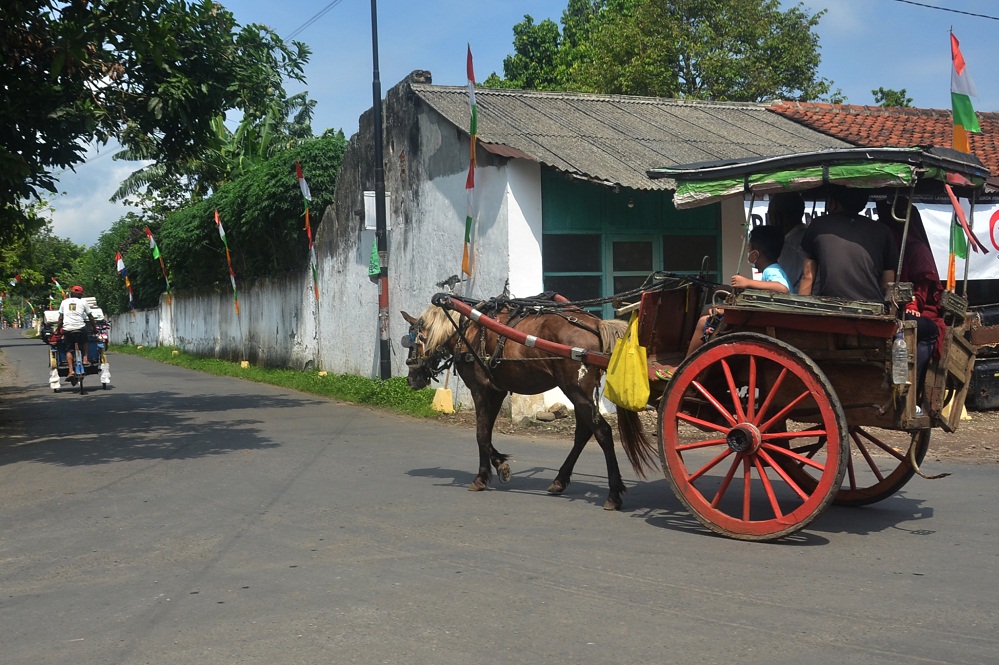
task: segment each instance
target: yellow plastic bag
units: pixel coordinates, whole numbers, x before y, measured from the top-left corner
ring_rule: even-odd
[[[638,321],[637,314],[633,313],[624,336],[617,341],[610,359],[606,376],[604,395],[617,406],[632,411],[642,411],[647,405],[650,392],[646,349],[638,343]]]

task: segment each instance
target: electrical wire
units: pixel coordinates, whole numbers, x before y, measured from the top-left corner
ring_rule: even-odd
[[[993,20],[999,20],[999,17],[965,11],[945,7],[941,7],[911,0],[894,0],[897,2],[932,9],[979,18],[983,18]]]
[[[289,41],[301,33],[317,21],[334,8],[334,7],[342,2],[342,0],[334,0],[331,2],[287,36],[285,39]]]

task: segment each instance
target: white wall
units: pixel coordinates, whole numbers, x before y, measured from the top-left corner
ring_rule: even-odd
[[[147,310],[111,317],[111,344],[125,344],[174,346],[197,355],[238,360],[246,359],[262,365],[303,369],[315,367],[317,350],[315,306],[310,271],[305,271],[300,275],[286,275],[239,285],[240,291],[240,315],[236,315],[231,292],[195,294],[174,294],[170,301],[163,295],[158,310]]]
[[[542,244],[542,205],[540,164],[524,160],[514,160],[508,168],[509,180],[505,195],[508,204],[509,266],[510,292],[515,297],[530,297],[543,291]]]
[[[335,373],[374,377],[380,376],[379,286],[367,276],[374,231],[360,231],[352,252],[319,256],[320,304],[315,304],[310,271],[239,284],[241,314],[236,316],[231,292],[174,294],[169,304],[164,295],[158,309],[113,316],[111,343],[173,346],[201,356],[251,360],[262,365],[322,369]],[[392,376],[406,376],[406,351],[398,341],[409,329],[399,310],[417,315],[430,305],[431,296],[442,289],[436,284],[461,271],[466,198],[464,173],[424,182],[417,193],[392,197],[394,225],[387,235],[389,263],[389,317],[387,322],[392,355]],[[474,279],[455,290],[484,299],[501,294],[509,276],[513,294],[525,296],[541,292],[541,203],[539,166],[515,159],[505,166],[479,168],[476,182],[477,232],[474,241]],[[454,224],[422,224],[410,229],[402,212],[408,197],[417,196],[424,219],[454,220]],[[470,395],[454,376],[449,384],[459,405],[471,405]]]

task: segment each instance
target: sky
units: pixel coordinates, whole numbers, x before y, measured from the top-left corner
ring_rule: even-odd
[[[976,111],[999,111],[999,78],[989,68],[999,62],[999,3],[994,0],[801,0],[809,15],[826,9],[815,32],[819,35],[821,59],[818,73],[846,96],[847,104],[874,105],[871,91],[880,87],[906,91],[916,107],[950,109],[950,30],[954,31],[980,96],[972,100]],[[484,80],[492,71],[502,75],[503,58],[513,53],[513,27],[529,14],[536,23],[548,18],[558,23],[568,0],[493,0],[472,3],[456,0],[377,0],[378,66],[381,96],[415,70],[429,70],[436,85],[466,85],[465,62],[467,45],[471,47],[477,81]],[[287,40],[292,35],[312,48],[305,87],[293,81],[285,87],[290,95],[305,89],[317,103],[312,127],[317,135],[327,128],[342,129],[348,138],[357,131],[359,116],[374,103],[371,0],[221,0],[241,24],[262,23]],[[116,147],[91,148],[87,162],[59,175],[59,194],[52,202],[53,233],[89,247],[129,208],[108,201],[120,182],[139,165],[110,159]],[[797,5],[797,1],[780,0],[784,9]],[[944,12],[926,5],[951,9]]]

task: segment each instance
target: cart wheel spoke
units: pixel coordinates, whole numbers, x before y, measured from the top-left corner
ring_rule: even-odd
[[[704,386],[697,382],[693,382],[693,387],[712,405],[719,415],[721,415],[728,424],[734,426],[737,421],[729,411],[721,403],[716,397],[707,390]]]
[[[914,432],[905,432],[886,430],[876,430],[858,426],[850,427],[850,434],[856,454],[850,456],[852,475],[836,495],[835,502],[840,505],[855,506],[869,505],[886,499],[898,492],[914,477],[915,471],[910,460],[910,450],[918,465],[922,462],[928,450],[931,431],[927,429]]]
[[[759,476],[760,482],[766,494],[775,517],[779,518],[784,517],[773,486],[768,476],[760,458],[762,456],[757,456],[754,460],[754,465]]]
[[[754,333],[731,333],[704,346],[678,367],[659,405],[660,453],[667,478],[679,499],[697,520],[717,533],[745,540],[769,540],[796,532],[816,518],[832,500],[846,471],[846,419],[829,381],[811,359],[784,342]],[[787,421],[802,417],[805,427],[796,424],[797,431],[787,431]]]
[[[930,430],[923,430],[912,433],[886,430],[871,430],[858,426],[849,427],[849,435],[854,444],[855,454],[847,456],[847,471],[842,483],[834,498],[834,504],[850,506],[861,506],[875,503],[888,498],[900,490],[916,473],[909,460],[910,446],[917,463],[922,463],[929,446]],[[805,471],[799,459],[813,454],[810,449],[796,448],[797,458],[791,464],[779,462],[790,475],[806,489],[814,487],[815,479]]]
[[[757,395],[756,397],[758,376],[757,373],[757,360],[755,356],[750,356],[748,360],[748,383],[747,398],[746,419],[750,422],[756,422],[756,407]]]
[[[718,464],[733,452],[727,448],[721,453],[692,474],[687,477],[688,482],[692,483],[705,474],[715,468]]]
[[[723,370],[730,397],[733,405],[733,413],[735,422],[741,422],[746,420],[746,416],[742,406],[738,387],[736,386],[730,365],[727,361],[723,360],[719,362]]]
[[[850,430],[851,438],[855,445],[855,447],[867,463],[867,467],[874,475],[878,481],[884,481],[884,476],[874,459],[856,430]],[[851,471],[853,467],[853,457],[849,459]],[[854,484],[852,487],[856,487]]]
[[[736,455],[714,497],[711,502],[711,507],[716,507],[725,494],[741,462],[741,455]]]
[[[802,500],[807,500],[808,496],[806,492],[801,487],[768,453],[765,449],[761,449],[760,455],[767,463],[781,478]]]

